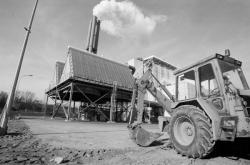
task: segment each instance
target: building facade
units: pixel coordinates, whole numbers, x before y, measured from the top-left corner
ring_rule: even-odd
[[[171,93],[173,95],[175,95],[175,78],[173,74],[173,72],[178,68],[155,56],[151,56],[143,59],[141,58],[135,58],[128,61],[128,64],[134,67],[135,67],[136,71],[135,70],[134,77],[136,78],[140,78],[143,74],[143,73],[147,71],[148,67],[147,68],[147,64],[150,60],[152,67],[151,65],[152,73],[160,83],[166,87]],[[144,101],[145,107],[145,121],[152,122],[157,121],[157,119],[159,115],[163,115],[164,111],[160,105],[158,104],[156,99],[147,91]],[[159,83],[155,80],[153,80],[153,83],[155,84]],[[159,90],[163,90],[159,87],[158,88]]]

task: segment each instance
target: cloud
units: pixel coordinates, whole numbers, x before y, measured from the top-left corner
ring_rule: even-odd
[[[129,1],[124,1],[118,2],[115,0],[103,0],[93,8],[93,15],[97,16],[102,22],[101,23],[101,29],[111,35],[116,36],[122,38],[134,39],[138,39],[145,38],[145,36],[149,36],[154,31],[157,24],[166,21],[167,16],[163,15],[157,15],[145,16],[139,8],[133,3]]]

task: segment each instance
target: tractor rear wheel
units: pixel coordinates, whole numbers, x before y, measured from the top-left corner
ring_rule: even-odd
[[[169,129],[169,133],[171,141],[174,147],[177,151],[179,153],[186,156],[194,158],[202,158],[207,156],[213,150],[215,143],[213,139],[212,126],[211,122],[207,115],[200,109],[194,106],[186,105],[177,108],[173,114],[170,122]]]

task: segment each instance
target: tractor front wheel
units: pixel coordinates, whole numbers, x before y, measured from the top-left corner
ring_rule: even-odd
[[[172,116],[169,127],[169,133],[171,141],[174,147],[177,151],[179,153],[186,156],[194,158],[202,158],[207,156],[213,150],[215,143],[213,139],[212,126],[211,122],[207,115],[200,109],[194,106],[190,106],[184,105],[186,106],[181,106],[176,109],[175,110]]]

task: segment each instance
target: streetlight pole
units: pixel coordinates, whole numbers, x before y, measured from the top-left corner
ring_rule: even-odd
[[[23,47],[19,61],[19,62],[15,76],[14,82],[9,96],[8,97],[6,104],[1,115],[0,122],[0,135],[5,135],[7,132],[8,114],[12,107],[13,102],[15,93],[18,80],[22,64],[26,48],[31,30],[32,25],[36,10],[38,2],[38,0],[36,0],[35,6],[33,10],[32,15],[29,26],[28,28],[24,28],[27,32]]]

